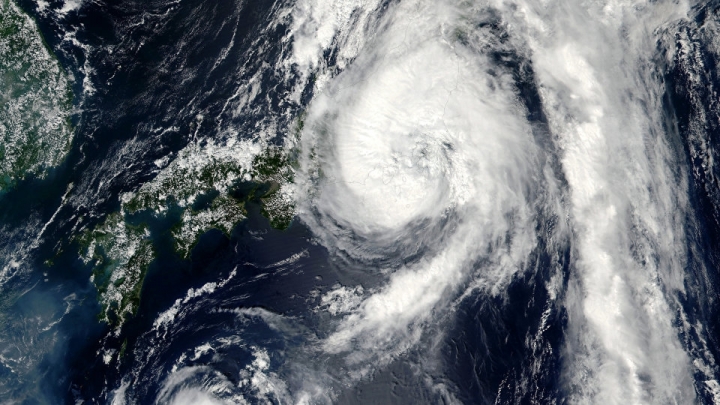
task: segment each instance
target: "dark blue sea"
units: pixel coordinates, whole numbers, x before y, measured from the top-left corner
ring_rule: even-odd
[[[17,404],[316,404],[483,404],[720,403],[720,108],[716,86],[720,89],[720,4],[699,1],[682,7],[674,2],[591,2],[581,7],[561,0],[541,7],[530,2],[375,1],[18,0],[20,7],[35,19],[42,37],[72,79],[74,140],[65,160],[43,180],[30,176],[0,196],[0,264],[5,267],[0,288],[0,403]],[[202,233],[187,259],[175,250],[172,233],[186,208],[174,204],[161,216],[146,211],[127,217],[128,224],[146,224],[154,253],[142,283],[137,311],[120,325],[101,321],[102,306],[91,263],[81,260],[79,235],[98,226],[121,208],[121,196],[153,181],[162,170],[157,160],[173,161],[190,145],[233,138],[294,151],[297,212],[287,229],[272,227],[256,185],[243,179],[229,193],[245,203],[246,215],[227,234],[215,228]],[[371,166],[362,187],[342,184],[385,151],[375,144],[387,142],[397,164],[376,177]],[[313,174],[309,146],[319,151],[319,175]],[[293,140],[299,118],[305,122],[301,141]],[[451,88],[442,75],[458,66]],[[301,44],[319,59],[306,64]],[[434,114],[442,117],[443,127],[437,130]],[[343,131],[361,134],[343,139]]]

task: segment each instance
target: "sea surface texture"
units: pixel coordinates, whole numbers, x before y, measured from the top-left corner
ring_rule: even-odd
[[[393,404],[720,405],[720,1],[669,0],[0,0],[0,404],[216,405],[223,404]]]

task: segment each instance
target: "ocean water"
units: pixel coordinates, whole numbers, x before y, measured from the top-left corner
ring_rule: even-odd
[[[720,404],[719,368],[720,164],[716,162],[720,117],[717,101],[720,3],[699,1],[508,1],[400,0],[156,1],[20,0],[16,4],[34,20],[37,37],[64,75],[74,97],[66,119],[73,136],[65,157],[18,180],[0,194],[0,402],[23,404],[367,404]],[[293,219],[286,228],[270,220],[288,203]],[[280,151],[281,159],[264,158],[263,151]],[[191,246],[186,257],[178,247],[181,242]]]

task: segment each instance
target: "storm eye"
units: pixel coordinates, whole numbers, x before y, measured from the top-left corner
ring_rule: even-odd
[[[720,403],[720,341],[717,337],[720,287],[718,156],[720,9],[708,0],[292,0],[284,1],[0,0],[0,403],[225,404],[353,404],[498,403],[638,405]]]

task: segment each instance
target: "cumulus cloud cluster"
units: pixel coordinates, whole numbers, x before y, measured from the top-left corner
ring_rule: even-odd
[[[686,15],[684,4],[604,1],[586,3],[502,1],[471,5],[452,2],[404,1],[391,8],[381,32],[376,32],[347,70],[334,79],[312,103],[303,136],[310,203],[304,218],[328,245],[361,262],[380,252],[404,263],[383,273],[391,275],[383,286],[369,292],[353,312],[343,318],[323,344],[328,353],[346,353],[348,363],[365,366],[388,360],[417,342],[422,334],[468,279],[486,287],[485,294],[502,294],[502,285],[522,268],[537,239],[533,226],[541,204],[565,218],[575,257],[565,305],[570,315],[565,382],[571,399],[578,403],[609,403],[692,402],[694,397],[689,359],[673,326],[673,293],[682,289],[684,185],[671,169],[676,163],[664,132],[661,101],[663,88],[658,79],[652,33]],[[488,10],[500,16],[500,24],[515,41],[516,53],[529,58],[562,168],[563,182],[547,174],[545,151],[534,138],[511,77],[487,54],[501,41],[472,22]],[[570,201],[558,205],[557,187],[565,187]]]
[[[662,108],[663,86],[654,49],[657,32],[687,15],[685,4],[667,1],[503,1],[471,2],[409,0],[387,4],[358,0],[299,0],[291,11],[293,52],[288,61],[306,78],[317,76],[316,93],[307,110],[300,142],[301,155],[297,181],[301,218],[330,252],[377,279],[372,286],[340,287],[326,294],[316,311],[328,313],[329,331],[306,350],[324,359],[315,369],[340,361],[343,385],[356,382],[395,359],[447,322],[457,300],[472,294],[501,298],[515,276],[525,271],[532,252],[545,248],[548,254],[568,247],[555,244],[559,239],[570,241],[571,257],[569,284],[558,283],[550,296],[568,311],[563,359],[563,384],[570,403],[692,403],[695,399],[691,361],[678,337],[675,295],[683,289],[683,216],[687,206],[685,185],[668,142]],[[540,139],[519,92],[517,73],[497,58],[498,49],[532,65],[532,81],[539,94],[547,138]],[[556,218],[555,234],[538,233],[538,224],[548,212]],[[330,50],[335,52],[338,70],[324,64]],[[313,402],[313,393],[290,394],[292,398]]]
[[[463,9],[449,2],[406,1],[393,8],[382,31],[344,71],[311,104],[302,136],[308,203],[303,218],[326,243],[354,261],[368,265],[370,272],[378,251],[391,258],[381,273],[390,274],[386,284],[367,295],[357,309],[345,317],[323,344],[326,352],[345,355],[347,363],[357,365],[356,375],[362,375],[376,365],[386,363],[418,341],[427,325],[437,323],[435,318],[467,282],[481,280],[486,292],[499,295],[536,246],[535,206],[548,203],[540,200],[540,189],[554,189],[555,179],[547,175],[542,149],[537,142],[510,73],[492,61],[481,49],[492,46],[498,35],[487,30],[474,38],[481,42],[470,44],[462,40],[473,26],[487,16],[482,10]]]

